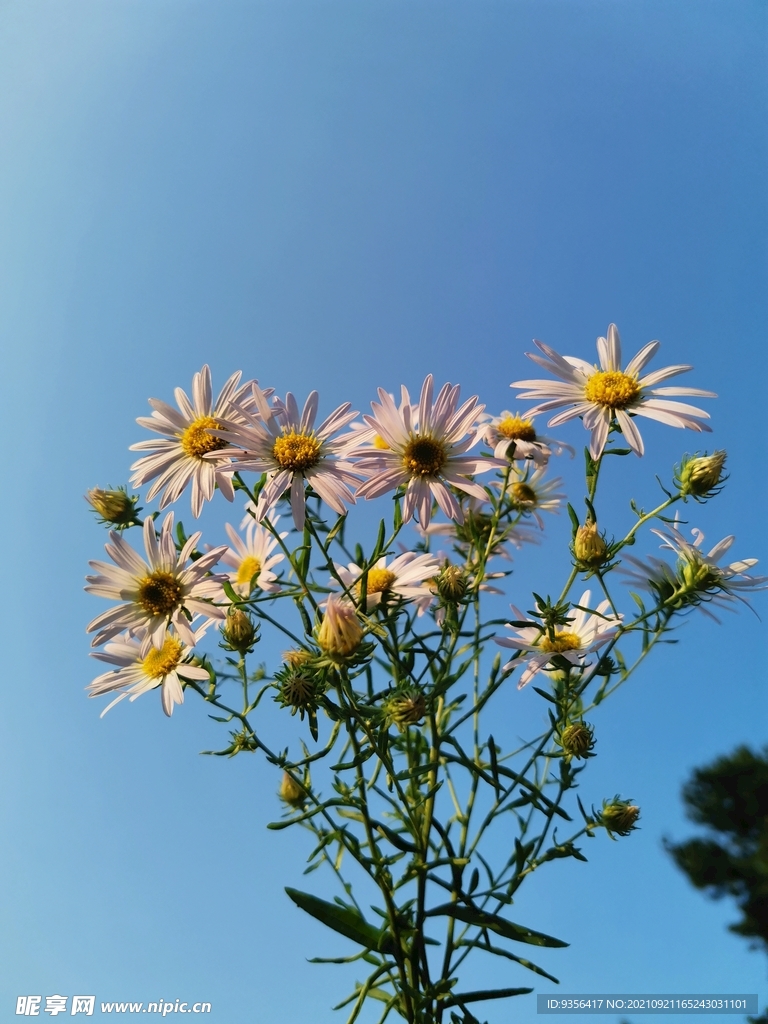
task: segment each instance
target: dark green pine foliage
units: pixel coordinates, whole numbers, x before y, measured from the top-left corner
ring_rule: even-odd
[[[730,926],[730,930],[749,939],[752,947],[768,952],[768,745],[759,754],[742,745],[732,753],[694,771],[682,792],[687,814],[691,820],[707,829],[708,835],[676,844],[666,841],[666,848],[694,885],[716,899],[728,896],[735,899],[741,912],[741,919]]]

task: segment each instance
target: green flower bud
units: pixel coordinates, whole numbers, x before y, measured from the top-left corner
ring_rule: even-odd
[[[640,808],[627,801],[621,800],[618,796],[609,803],[604,802],[603,808],[598,821],[610,834],[615,833],[621,836],[626,836],[636,827],[636,823],[640,815]]]
[[[259,639],[258,630],[248,614],[240,609],[231,608],[228,612],[222,632],[222,636],[228,648],[241,654],[248,653]]]
[[[436,579],[436,586],[440,597],[447,602],[457,603],[465,596],[468,584],[467,576],[464,570],[458,566],[446,564]]]
[[[593,727],[583,722],[578,722],[570,725],[561,733],[560,744],[568,761],[573,758],[584,759],[589,755],[595,744]]]
[[[138,524],[138,512],[142,510],[137,506],[138,495],[129,496],[126,488],[110,489],[93,488],[86,493],[85,498],[100,518],[100,522],[107,524],[118,530],[122,530]]]
[[[597,567],[606,561],[607,547],[604,537],[598,534],[596,521],[588,521],[583,525],[578,527],[573,543],[573,554],[576,560],[584,565]]]
[[[384,704],[384,711],[389,723],[397,725],[398,729],[402,732],[409,726],[419,724],[427,710],[427,702],[424,693],[416,687],[408,686],[394,691],[387,699]]]
[[[711,455],[686,457],[676,471],[675,478],[680,493],[684,498],[690,495],[696,498],[706,498],[716,495],[727,478],[723,473],[727,453],[723,450],[718,450]]]
[[[290,806],[296,808],[301,808],[305,803],[307,799],[307,795],[304,789],[286,772],[284,772],[282,778],[278,793],[281,800]]]

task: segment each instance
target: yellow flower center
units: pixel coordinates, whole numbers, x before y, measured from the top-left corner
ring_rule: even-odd
[[[502,436],[511,440],[535,441],[536,437],[536,433],[531,422],[523,419],[517,416],[505,416],[495,427],[496,431]]]
[[[406,445],[402,456],[404,467],[412,474],[418,476],[432,476],[437,475],[447,462],[447,453],[443,443],[431,437],[415,435]]]
[[[140,580],[137,602],[146,612],[153,616],[167,616],[179,606],[182,593],[181,587],[177,579],[172,573],[161,570],[157,570]]]
[[[319,462],[321,451],[321,442],[314,436],[290,431],[275,440],[272,453],[280,468],[284,470],[303,471],[313,467]]]
[[[261,569],[261,564],[256,557],[250,555],[245,557],[238,568],[236,580],[236,584],[249,584],[254,576],[260,573]]]
[[[389,450],[389,445],[379,434],[375,434],[373,440],[373,447],[380,450]]]
[[[547,634],[543,637],[539,646],[542,651],[553,653],[561,653],[572,650],[577,650],[581,648],[581,640],[579,636],[572,632],[562,631],[556,633],[554,638],[550,638]]]
[[[623,409],[633,404],[642,391],[636,378],[619,371],[597,371],[586,382],[584,393],[586,400],[611,409]]]
[[[510,488],[511,493],[515,501],[522,504],[530,505],[534,505],[538,504],[538,499],[535,491],[529,484],[519,481],[512,484]]]
[[[367,594],[369,595],[386,592],[396,580],[396,574],[385,568],[374,569],[369,570],[367,581]],[[355,589],[359,595],[361,588],[360,583]]]
[[[206,454],[227,447],[227,442],[222,439],[211,434],[210,429],[220,429],[220,423],[214,418],[210,416],[202,416],[193,421],[179,436],[182,450],[188,456],[202,460]]]
[[[163,679],[179,665],[182,653],[182,644],[175,638],[168,635],[161,650],[152,648],[149,653],[141,662],[142,671],[151,679]]]

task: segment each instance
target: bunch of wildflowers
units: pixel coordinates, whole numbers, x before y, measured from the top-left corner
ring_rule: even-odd
[[[233,373],[214,404],[209,367],[194,376],[191,399],[177,388],[177,409],[153,398],[153,416],[137,421],[164,439],[138,442],[133,485],[150,484],[145,502],[159,496],[159,510],[139,520],[138,494],[93,488],[87,500],[112,529],[106,549],[112,562],[93,562],[86,590],[115,603],[89,624],[97,659],[114,667],[89,684],[90,696],[115,695],[112,703],[157,689],[167,716],[192,693],[232,729],[220,755],[259,752],[278,773],[274,784],[284,813],[270,828],[302,827],[314,837],[308,870],[325,865],[344,888],[334,903],[290,887],[291,900],[356,948],[332,962],[365,962],[371,971],[344,1002],[352,1024],[368,999],[412,1024],[477,1024],[476,1003],[532,992],[525,975],[557,979],[516,951],[522,945],[558,947],[567,943],[512,920],[508,908],[523,882],[554,858],[586,859],[579,843],[602,830],[611,838],[630,836],[641,814],[638,806],[616,795],[588,813],[574,792],[596,748],[595,725],[585,718],[626,680],[689,609],[731,606],[768,584],[768,578],[750,575],[755,559],[719,564],[734,541],[730,536],[704,554],[701,530],[688,541],[671,507],[715,497],[724,484],[724,452],[684,457],[658,506],[646,514],[631,501],[633,523],[612,537],[598,507],[610,457],[644,453],[636,416],[702,432],[708,413],[668,397],[712,396],[698,389],[656,386],[690,366],[645,372],[659,342],[647,344],[623,369],[618,332],[613,324],[598,342],[599,365],[543,346],[531,358],[558,379],[516,382],[538,405],[530,411],[489,416],[475,396],[461,402],[459,386],[425,380],[416,403],[402,386],[399,403],[382,388],[362,419],[345,402],[317,425],[320,397],[313,391],[303,407]],[[553,428],[580,417],[589,434],[583,518],[567,503],[573,529],[558,597],[519,594],[510,566],[531,544],[546,541],[544,513],[558,513],[568,498],[549,464],[572,446],[537,433],[534,417],[551,411]],[[244,521],[211,548],[160,511],[178,500],[189,486],[194,517],[217,495],[246,498]],[[490,733],[489,715],[503,732],[497,709],[529,682],[546,705],[548,726],[518,750],[505,750]],[[462,983],[464,961],[482,954],[516,963],[515,986],[473,992]],[[300,750],[275,751],[264,734],[270,723],[260,704],[266,694],[295,721]],[[357,501],[382,499],[390,510],[368,542],[352,543],[347,511]],[[645,527],[651,527],[672,558],[627,556]],[[271,668],[248,661],[264,635],[281,637],[282,659]],[[512,599],[509,622],[489,616],[486,602],[504,586]],[[374,916],[362,909],[353,882],[379,893]],[[505,857],[487,843],[496,826],[505,829]],[[143,554],[125,538],[134,525],[143,533]]]

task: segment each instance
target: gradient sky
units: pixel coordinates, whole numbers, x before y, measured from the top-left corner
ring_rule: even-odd
[[[303,884],[305,834],[267,832],[265,823],[279,815],[276,774],[260,757],[200,758],[221,736],[192,698],[167,721],[154,694],[100,717],[82,689],[95,673],[83,627],[104,605],[81,592],[87,559],[100,557],[105,536],[82,501],[88,486],[123,483],[148,396],[167,399],[208,361],[217,387],[237,368],[282,392],[318,390],[326,413],[345,399],[364,410],[378,387],[418,386],[426,373],[457,382],[496,412],[513,404],[509,381],[533,375],[524,353],[535,336],[568,353],[593,359],[595,337],[616,321],[628,353],[655,337],[663,343],[656,365],[691,361],[697,369],[683,383],[715,389],[713,445],[729,449],[731,479],[717,502],[687,511],[713,542],[735,532],[735,555],[765,560],[766,200],[766,5],[760,2],[539,0],[494,2],[119,0],[0,3],[0,328],[7,441],[4,469],[3,713],[1,717],[0,1018],[10,1021],[18,994],[95,994],[98,1000],[211,1000],[210,1024],[322,1022],[345,1019],[329,1008],[351,988],[355,970],[308,965],[307,956],[345,954],[349,946],[299,913],[282,889]],[[766,1003],[766,959],[725,929],[737,911],[696,894],[662,851],[662,836],[688,836],[678,791],[692,768],[740,744],[766,742],[765,626],[746,609],[717,627],[697,616],[596,717],[600,753],[581,779],[585,804],[620,791],[643,804],[642,830],[615,844],[601,836],[588,845],[589,864],[551,864],[521,893],[515,919],[572,942],[539,958],[569,992],[758,992]],[[627,527],[626,494],[648,505],[682,452],[697,449],[695,436],[648,425],[646,459],[623,459],[611,533]],[[556,556],[545,547],[520,554],[514,596],[557,585]],[[541,699],[512,688],[499,707],[511,738],[541,720]],[[487,1010],[491,1022],[535,1020],[533,996]],[[472,981],[524,985],[532,975],[479,968]],[[221,505],[202,521],[215,544],[222,520],[240,516]],[[568,537],[563,515],[547,529],[554,546]],[[556,435],[580,447],[585,432],[572,423]],[[557,465],[577,495],[577,465]],[[267,725],[288,736],[285,720],[267,712]],[[312,884],[334,891],[319,872]]]

